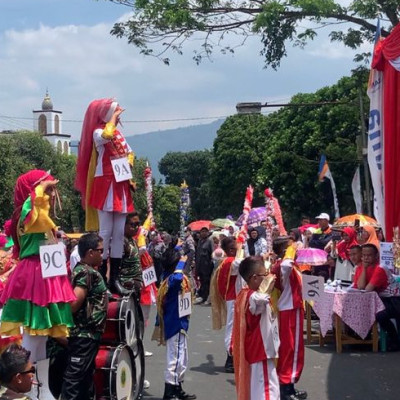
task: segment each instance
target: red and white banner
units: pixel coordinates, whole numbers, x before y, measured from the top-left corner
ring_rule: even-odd
[[[383,172],[383,184],[384,224],[378,220],[384,227],[385,236],[388,241],[392,241],[393,233],[393,228],[400,225],[400,162],[398,162],[400,151],[400,25],[396,25],[388,37],[378,43],[375,49],[372,68],[382,74],[381,84],[384,90],[379,92],[383,94],[380,113],[380,135],[383,140],[383,146],[381,172]],[[378,114],[372,116],[374,118],[373,122],[378,124]],[[371,110],[377,110],[378,108],[371,105]],[[380,194],[379,191],[375,191],[375,195]],[[370,115],[370,126],[371,128],[371,113]],[[377,82],[379,78],[373,81]],[[368,136],[371,138],[371,132]]]

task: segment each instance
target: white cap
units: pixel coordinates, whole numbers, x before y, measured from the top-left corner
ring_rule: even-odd
[[[325,219],[329,221],[330,219],[330,218],[329,214],[325,213],[321,213],[321,214],[314,218],[318,219],[316,220],[321,219]]]

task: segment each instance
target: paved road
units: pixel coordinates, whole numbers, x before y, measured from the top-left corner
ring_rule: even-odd
[[[372,353],[369,348],[351,347],[345,347],[343,354],[336,354],[333,345],[327,345],[322,350],[318,345],[306,346],[306,364],[299,387],[308,391],[310,400],[398,400],[400,396],[400,353]],[[224,372],[225,355],[222,331],[211,331],[211,310],[209,306],[195,306],[190,324],[188,344],[189,348],[189,367],[186,375],[184,387],[188,392],[195,393],[199,400],[214,400],[235,399],[234,375]],[[145,333],[145,343],[147,350],[152,351],[155,355],[146,359],[146,377],[151,381],[151,387],[145,393],[145,399],[162,399],[164,385],[165,347],[158,347],[156,343],[149,340],[152,328],[150,327]],[[155,311],[151,310],[153,319]]]

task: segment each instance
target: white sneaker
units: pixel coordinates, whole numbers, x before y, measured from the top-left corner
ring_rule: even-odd
[[[150,382],[148,380],[144,380],[143,387],[144,391],[145,390],[150,388]]]
[[[194,304],[200,304],[204,302],[203,298],[202,297],[198,297],[194,300]]]
[[[153,353],[148,351],[144,351],[144,355],[145,357],[149,357],[153,356]]]

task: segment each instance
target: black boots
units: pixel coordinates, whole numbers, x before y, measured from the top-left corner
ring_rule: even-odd
[[[281,384],[280,387],[281,400],[303,400],[307,399],[307,393],[308,392],[295,389],[294,384]]]
[[[184,391],[182,387],[182,383],[181,384],[180,382],[178,386],[175,386],[176,390],[176,395],[179,400],[193,400],[197,398],[198,397],[194,394],[189,394]]]
[[[123,287],[118,278],[121,264],[121,259],[119,258],[110,258],[110,272],[109,289],[111,293],[118,294],[122,296],[125,296],[130,294],[130,292]]]
[[[103,278],[104,281],[107,286],[107,259],[103,260],[103,261],[100,267],[99,268],[99,272]]]
[[[165,383],[165,388],[164,393],[163,400],[195,400],[197,397],[193,394],[189,394],[185,392],[184,391],[180,382],[179,385],[174,385],[167,383]]]
[[[227,357],[225,364],[225,372],[230,373],[234,373],[234,367],[233,360],[233,356],[229,355],[229,353],[228,352]]]
[[[178,400],[178,398],[176,395],[176,386],[168,383],[165,383],[165,388],[164,393],[163,400]]]

